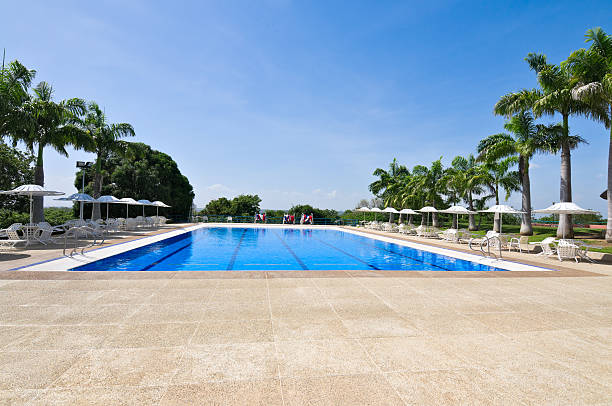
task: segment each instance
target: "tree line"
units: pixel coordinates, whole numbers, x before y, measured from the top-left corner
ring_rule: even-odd
[[[96,102],[88,102],[80,98],[72,98],[59,101],[54,101],[52,85],[44,81],[32,86],[37,71],[27,68],[18,61],[13,61],[0,71],[0,139],[5,138],[12,140],[15,157],[22,153],[15,149],[19,141],[25,145],[28,165],[33,164],[32,183],[44,186],[44,149],[50,147],[63,156],[68,156],[68,147],[94,153],[95,159],[88,188],[94,198],[101,197],[104,188],[122,181],[120,176],[113,182],[104,182],[114,167],[122,160],[129,162],[137,151],[143,151],[142,143],[139,147],[123,140],[136,134],[132,125],[128,123],[109,123],[104,112]],[[172,194],[164,194],[166,203],[179,207],[187,213],[193,199],[193,191],[185,177],[180,184],[180,200],[175,200]],[[146,197],[150,200],[162,200],[157,188],[151,187],[146,196],[137,194],[138,189],[115,190],[124,192],[126,196]],[[33,204],[33,220],[37,222],[44,221],[43,197],[35,197]],[[92,218],[97,219],[101,217],[100,204],[96,202],[93,206]],[[185,188],[190,201],[185,205]],[[174,171],[180,175],[176,164],[172,161]],[[13,179],[10,183],[18,184],[17,179]],[[159,182],[151,180],[147,183]]]
[[[387,170],[379,168],[372,173],[379,178],[369,186],[370,191],[382,199],[383,203],[389,206],[419,208],[428,204],[438,208],[464,202],[470,210],[482,210],[490,199],[494,199],[496,204],[500,204],[500,192],[506,201],[514,191],[521,191],[523,213],[520,231],[521,235],[532,235],[531,208],[530,162],[539,153],[561,154],[559,195],[561,202],[572,202],[571,151],[588,141],[577,135],[570,133],[569,118],[579,116],[597,121],[610,131],[610,147],[608,161],[608,217],[606,240],[612,243],[612,37],[599,27],[586,31],[585,42],[590,46],[572,52],[567,59],[557,64],[550,63],[545,54],[529,53],[524,60],[537,77],[538,88],[519,90],[502,96],[493,108],[494,114],[505,117],[504,132],[487,136],[478,143],[475,154],[455,157],[448,168],[444,168],[440,157],[429,166],[417,165],[410,170],[394,159]],[[561,214],[557,236],[573,236],[571,216]],[[536,122],[542,116],[561,116],[561,122],[548,125]],[[473,214],[469,219],[469,229],[474,231],[477,227]],[[499,222],[495,221],[495,228],[499,231]],[[434,214],[434,226],[439,221]]]

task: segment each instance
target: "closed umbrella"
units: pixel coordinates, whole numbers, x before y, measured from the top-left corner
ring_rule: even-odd
[[[388,207],[384,209],[383,212],[390,213],[389,223],[391,223],[392,219],[392,215],[396,213],[399,213],[399,211],[392,207]]]
[[[5,191],[0,191],[0,194],[11,194],[25,196],[29,196],[30,210],[30,223],[34,222],[33,221],[33,215],[32,211],[33,199],[34,196],[57,196],[64,195],[64,192],[55,191],[47,190],[43,186],[37,185],[27,184],[29,185],[23,185],[11,190]]]
[[[375,222],[376,220],[376,213],[382,212],[382,210],[380,208],[376,207],[372,208],[371,207],[370,211],[375,213]]]
[[[63,197],[54,200],[73,201],[80,202],[80,204],[79,213],[81,221],[83,219],[83,215],[84,203],[87,202],[94,202],[95,200],[93,197],[87,194],[83,193],[75,193],[67,197]]]
[[[545,209],[534,210],[535,213],[556,214],[595,214],[596,212],[592,210],[582,208],[576,204],[572,202],[561,202],[552,205]],[[565,238],[565,228],[564,231],[563,238]]]
[[[123,199],[119,199],[118,203],[121,203],[126,204],[126,218],[129,218],[129,205],[141,205],[137,201],[131,198],[121,198]]]
[[[457,217],[457,225],[458,223],[458,218],[459,214],[475,214],[476,212],[468,210],[468,209],[462,206],[455,205],[448,208],[449,209],[440,210],[440,212],[448,214],[455,214]]]
[[[104,195],[95,200],[100,203],[106,203],[107,207],[107,215],[106,219],[108,220],[109,216],[109,205],[112,203],[120,203],[120,199],[117,199],[116,197],[109,195]]]
[[[525,212],[517,210],[507,205],[495,205],[490,208],[485,210],[480,210],[480,212],[491,213],[496,213],[500,214],[500,235],[502,231],[502,215],[505,214],[524,214]]]
[[[429,226],[429,214],[432,213],[437,213],[438,211],[437,209],[431,206],[426,206],[417,211],[423,213],[427,213],[427,226]]]
[[[164,208],[172,207],[160,201],[155,201],[151,204],[154,206],[156,206],[156,216],[159,217],[159,215],[158,210],[159,212],[159,207],[166,207]]]

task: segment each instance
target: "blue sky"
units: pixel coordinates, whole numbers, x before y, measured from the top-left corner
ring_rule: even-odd
[[[555,64],[583,45],[584,31],[598,25],[611,32],[612,2],[524,1],[466,2],[452,1],[356,2],[270,0],[201,2],[105,1],[11,2],[3,5],[3,21],[0,27],[0,48],[5,46],[8,60],[18,59],[38,72],[37,78],[53,84],[56,98],[81,97],[103,105],[111,122],[129,122],[135,126],[137,139],[171,155],[191,181],[200,207],[213,198],[251,192],[261,195],[263,208],[286,208],[302,202],[324,208],[345,209],[370,196],[367,188],[376,167],[385,167],[395,157],[408,166],[427,164],[441,156],[448,165],[454,156],[473,153],[479,139],[502,130],[503,119],[492,114],[493,104],[505,93],[537,84],[523,59],[528,52],[544,52]],[[570,117],[571,130],[591,142],[573,153],[574,202],[604,212],[605,202],[598,197],[606,182],[608,135],[602,124]],[[559,156],[537,156],[532,165],[533,207],[540,208],[558,200]],[[46,186],[73,193],[74,161],[94,157],[76,150],[67,159],[48,149],[45,156]],[[509,203],[520,207],[519,196],[513,196]],[[550,123],[560,119],[547,117],[540,121]]]

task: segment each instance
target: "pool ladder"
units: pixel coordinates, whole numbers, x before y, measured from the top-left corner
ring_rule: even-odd
[[[470,239],[469,244],[469,248],[476,251],[480,250],[483,257],[489,258],[493,258],[497,260],[502,258],[502,246],[500,238],[497,236],[493,236],[489,237],[485,236],[482,240],[476,241],[474,239]],[[498,254],[494,253],[496,248],[498,250]],[[493,252],[491,251],[491,247],[493,247]],[[473,245],[477,245],[476,249]]]
[[[79,226],[77,227],[73,227],[64,232],[63,236],[64,238],[64,244],[63,255],[71,257],[76,253],[78,253],[79,247],[79,241],[82,239],[86,239],[89,234],[93,235],[94,238],[92,243],[81,247],[80,254],[84,256],[84,250],[92,247],[96,245],[102,245],[105,240],[104,231],[101,235],[97,232],[92,227],[86,226]],[[68,256],[66,253],[69,249],[69,240],[72,240],[73,246]],[[102,240],[98,241],[99,237]]]

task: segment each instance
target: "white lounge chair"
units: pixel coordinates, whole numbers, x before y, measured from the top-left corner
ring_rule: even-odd
[[[511,238],[508,244],[508,247],[509,251],[513,249],[517,250],[522,253],[523,246],[527,246],[526,250],[529,251],[529,237],[527,236],[520,236],[519,238],[515,237]]]
[[[556,253],[556,249],[554,245],[555,238],[553,237],[548,237],[543,240],[539,242],[534,242],[530,243],[530,245],[534,245],[539,247],[541,248],[541,252],[536,255],[540,256],[544,255],[547,256],[554,256]]]

